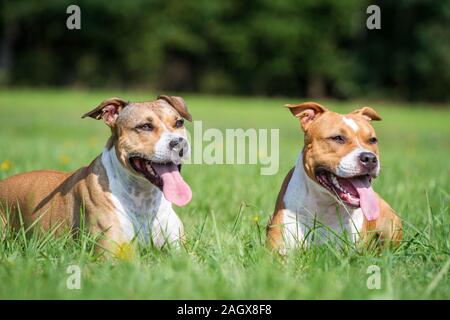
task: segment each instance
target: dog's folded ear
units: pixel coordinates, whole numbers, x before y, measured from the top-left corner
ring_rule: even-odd
[[[305,132],[309,126],[318,116],[327,111],[325,107],[317,103],[313,102],[306,102],[299,104],[286,104],[285,107],[289,108],[292,114],[299,119],[302,127]]]
[[[105,100],[98,105],[97,107],[83,115],[82,118],[89,117],[93,118],[98,120],[103,119],[106,124],[110,127],[114,125],[119,113],[129,102],[117,97],[113,97]]]
[[[366,120],[370,121],[374,120],[375,121],[379,121],[383,119],[379,116],[379,115],[373,108],[369,107],[362,107],[364,108],[357,109],[352,112],[352,114],[360,115],[364,117]]]
[[[170,104],[182,117],[189,121],[192,121],[192,117],[190,113],[188,111],[187,106],[183,98],[176,96],[159,95],[157,98],[159,100],[163,100]]]

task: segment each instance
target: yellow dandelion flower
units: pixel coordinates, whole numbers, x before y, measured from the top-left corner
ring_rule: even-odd
[[[259,221],[259,217],[260,216],[257,215],[253,216],[252,220],[254,223],[258,223]]]
[[[70,161],[70,157],[64,154],[62,155],[60,155],[59,159],[59,163],[62,165],[67,165]]]
[[[123,243],[119,245],[118,246],[114,254],[114,256],[118,259],[126,261],[129,261],[133,259],[135,255],[135,252],[133,247],[132,244],[128,243]]]
[[[0,169],[1,171],[5,171],[5,172],[10,170],[12,165],[10,161],[8,160],[4,160],[0,165]]]

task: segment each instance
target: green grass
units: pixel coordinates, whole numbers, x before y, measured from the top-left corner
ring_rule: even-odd
[[[297,99],[280,99],[194,96],[186,95],[185,99],[195,120],[202,120],[204,128],[280,128],[280,168],[277,175],[261,177],[258,166],[220,165],[186,165],[183,172],[193,191],[193,200],[187,207],[175,209],[185,224],[188,241],[185,249],[180,252],[157,251],[142,247],[140,255],[129,262],[98,259],[92,251],[92,245],[87,234],[76,240],[69,237],[35,236],[27,238],[22,234],[3,234],[0,247],[0,298],[111,298],[274,299],[450,299],[449,265],[450,241],[449,208],[450,172],[449,160],[450,142],[450,113],[447,109],[418,104],[413,107],[389,103],[371,103],[385,120],[375,124],[380,142],[383,169],[380,177],[375,182],[375,188],[396,210],[404,221],[404,241],[399,249],[378,254],[360,251],[346,245],[341,251],[327,246],[296,252],[284,261],[273,255],[264,246],[264,228],[272,212],[278,190],[285,175],[292,166],[302,145],[302,135],[297,122],[282,105]],[[131,100],[153,99],[155,94],[136,92],[25,90],[4,90],[0,90],[0,165],[0,180],[16,173],[37,169],[48,168],[70,171],[87,164],[101,152],[108,136],[108,130],[101,122],[90,119],[81,120],[80,115],[108,96],[122,96]],[[82,272],[82,290],[69,290],[66,286],[68,265],[80,265]],[[381,271],[381,290],[369,290],[366,285],[369,265],[378,265]],[[369,103],[324,101],[325,106],[345,113]]]

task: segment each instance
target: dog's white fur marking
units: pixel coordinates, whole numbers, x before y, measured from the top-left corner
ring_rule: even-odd
[[[178,134],[167,131],[164,131],[155,146],[155,151],[152,157],[152,161],[157,162],[163,162],[170,161],[178,165],[184,160],[189,159],[189,152],[190,148],[186,137]],[[179,140],[177,139],[182,138],[178,145],[173,148],[169,148],[169,143],[173,140]],[[183,156],[180,158],[179,154],[182,149],[183,151]]]
[[[359,173],[360,172],[359,167],[359,155],[363,152],[367,152],[369,151],[365,149],[360,147],[356,147],[341,159],[336,169],[336,174],[341,177],[346,178],[352,177]]]
[[[359,157],[362,152],[368,152],[373,153],[369,150],[362,148],[359,144],[359,146],[355,148],[345,156],[341,159],[336,169],[336,174],[341,177],[346,178],[352,177],[356,175],[360,172],[359,163]],[[378,161],[375,175],[378,176],[380,169],[380,161]]]
[[[154,245],[159,248],[167,245],[179,247],[179,242],[183,232],[183,224],[174,211],[170,202],[165,199],[163,194],[159,189],[144,178],[134,175],[122,166],[117,157],[115,148],[108,149],[104,149],[101,160],[107,174],[111,193],[111,199],[115,207],[117,216],[124,235],[125,240],[130,241],[136,238],[145,242],[153,241]]]
[[[286,209],[283,212],[283,233],[286,250],[299,246],[306,247],[314,243],[318,244],[328,241],[341,241],[337,238],[346,234],[354,243],[359,239],[359,235],[363,222],[363,215],[360,208],[353,208],[347,207],[342,204],[336,205],[337,200],[325,189],[320,186],[307,175],[304,169],[301,152],[298,157],[296,165],[284,197],[284,201]]]
[[[359,128],[359,127],[353,119],[348,118],[344,116],[343,119],[344,123],[350,127],[354,132],[357,132]]]

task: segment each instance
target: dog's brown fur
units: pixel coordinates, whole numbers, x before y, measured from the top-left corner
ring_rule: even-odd
[[[379,152],[377,144],[369,144],[368,140],[375,135],[375,131],[369,122],[373,120],[381,120],[380,116],[371,107],[364,107],[344,116],[354,121],[360,129],[356,133],[346,126],[340,126],[341,134],[351,137],[355,136],[354,140],[342,145],[331,143],[325,138],[336,133],[336,128],[333,124],[342,122],[342,115],[328,110],[319,104],[312,102],[308,102],[297,105],[287,105],[294,116],[298,118],[305,134],[304,141],[303,158],[304,170],[310,178],[318,183],[314,171],[317,167],[335,168],[341,159],[360,143],[366,148],[378,156]],[[402,237],[402,226],[401,221],[392,208],[377,194],[380,208],[380,217],[375,221],[368,222],[365,217],[361,231],[361,241],[369,243],[375,238],[381,243],[388,243],[395,246],[399,244]],[[278,195],[273,215],[267,228],[267,244],[273,249],[279,251],[284,247],[283,232],[283,212],[285,205],[283,200],[291,177],[295,168],[292,168],[284,180]]]
[[[103,234],[98,247],[114,251],[117,244],[123,243],[122,234],[112,201],[108,178],[99,155],[90,165],[70,173],[48,170],[41,170],[15,175],[0,182],[0,216],[3,223],[16,230],[22,226],[27,228],[37,221],[36,226],[43,231],[55,228],[58,235],[64,228],[72,230],[78,228],[83,213],[86,225],[91,234]],[[151,151],[159,136],[160,125],[164,124],[166,128],[170,126],[169,130],[181,130],[173,127],[172,123],[181,115],[190,121],[191,117],[182,99],[178,97],[159,96],[157,101],[138,103],[130,103],[118,98],[107,99],[96,108],[84,115],[98,119],[103,119],[107,125],[111,127],[111,136],[107,144],[108,149],[115,145],[119,161],[126,167],[130,166],[126,158],[128,152],[147,153]],[[154,123],[155,131],[153,135],[140,135],[135,132],[135,127],[143,118]],[[118,112],[129,112],[128,116],[122,117],[116,122]]]

